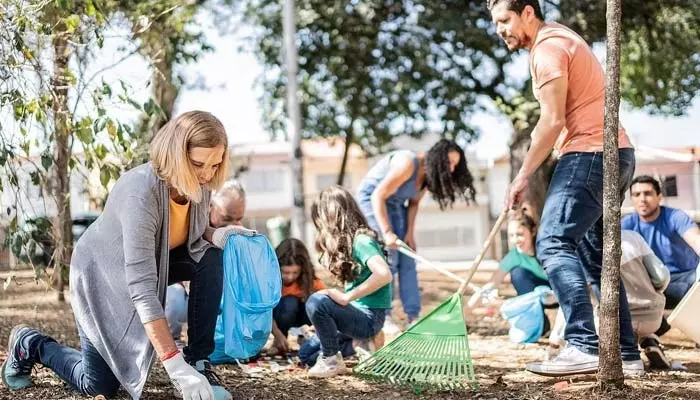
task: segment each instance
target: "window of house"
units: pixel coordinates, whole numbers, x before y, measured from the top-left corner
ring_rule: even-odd
[[[662,184],[662,191],[665,197],[678,197],[678,191],[677,184],[676,175],[669,175],[664,177]]]
[[[285,186],[284,181],[285,174],[279,170],[265,170],[261,171],[250,171],[246,172],[243,178],[245,184],[244,186],[247,193],[271,193],[283,191]]]
[[[462,226],[455,226],[453,227],[435,229],[419,229],[416,233],[416,242],[419,247],[445,247],[468,246],[476,245],[474,228]]]

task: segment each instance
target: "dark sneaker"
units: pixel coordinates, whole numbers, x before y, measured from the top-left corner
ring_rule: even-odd
[[[232,396],[223,386],[222,382],[213,370],[211,364],[208,360],[198,360],[194,365],[195,369],[199,372],[206,377],[212,388],[214,395],[214,400],[232,400]]]
[[[42,335],[39,331],[22,325],[18,325],[13,328],[9,336],[8,343],[8,356],[2,365],[1,369],[2,381],[6,387],[12,390],[17,390],[27,388],[33,384],[30,378],[33,367],[38,360],[30,353],[30,342]]]
[[[671,365],[666,358],[663,349],[663,345],[661,345],[656,335],[652,335],[645,338],[640,342],[640,346],[643,350],[650,364],[650,368],[655,369],[669,369]]]

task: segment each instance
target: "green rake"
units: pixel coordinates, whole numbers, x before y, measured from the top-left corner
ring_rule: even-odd
[[[397,385],[411,386],[414,390],[431,387],[441,390],[465,389],[478,386],[475,376],[467,338],[467,330],[463,314],[462,299],[463,293],[507,216],[505,210],[497,220],[465,279],[459,277],[428,262],[433,268],[461,282],[459,289],[448,299],[422,318],[400,335],[357,365],[352,372],[361,377],[382,381]],[[415,254],[409,255],[427,263],[427,261]],[[401,242],[399,250],[406,254],[411,252],[400,249],[405,246]]]

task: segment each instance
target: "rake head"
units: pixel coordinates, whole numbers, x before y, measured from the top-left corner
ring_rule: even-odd
[[[358,376],[416,388],[431,387],[442,390],[477,388],[467,337],[466,325],[463,317],[461,295],[455,294],[399,336],[355,367],[353,372]]]

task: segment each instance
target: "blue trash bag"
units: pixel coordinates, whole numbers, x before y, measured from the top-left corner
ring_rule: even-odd
[[[515,343],[533,343],[537,341],[543,333],[545,316],[542,301],[547,296],[553,293],[549,287],[545,286],[538,286],[532,292],[506,300],[501,307],[500,311],[503,318],[507,320],[510,326],[509,333],[509,339]]]
[[[222,300],[214,334],[215,348],[210,357],[212,364],[232,363],[236,360],[246,359],[258,354],[267,341],[272,329],[273,310],[280,300],[281,294],[281,277],[279,264],[273,248],[265,236],[258,234],[251,236],[232,234],[227,240],[223,253],[224,281]]]

